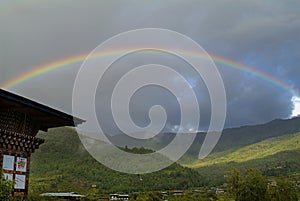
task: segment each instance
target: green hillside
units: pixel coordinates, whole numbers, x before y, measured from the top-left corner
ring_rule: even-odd
[[[271,156],[284,151],[300,150],[300,133],[295,134],[286,135],[269,139],[243,147],[232,152],[229,150],[219,152],[215,152],[210,155],[204,159],[196,162],[187,167],[196,168],[207,166],[214,165],[222,163],[229,163],[233,162],[240,163],[250,161],[256,159],[260,159],[266,157]]]
[[[218,144],[217,145],[215,151],[221,151],[228,150],[228,148],[240,148],[252,144],[271,138],[290,134],[294,134],[300,132],[300,117],[295,117],[291,119],[277,119],[267,123],[259,125],[245,126],[240,127],[236,128],[225,129],[223,132]]]
[[[202,174],[208,177],[212,183],[221,183],[227,181],[224,177],[231,169],[235,168],[243,170],[250,168],[254,168],[262,170],[265,175],[269,176],[284,177],[288,176],[291,177],[295,176],[299,177],[300,169],[300,133],[294,134],[271,138],[233,151],[230,150],[213,153],[206,158],[189,165],[188,167],[196,169]]]
[[[177,189],[185,189],[191,187],[200,186],[206,184],[206,179],[196,171],[190,169],[176,164],[158,172],[144,175],[131,175],[117,172],[105,167],[91,157],[84,149],[75,131],[70,128],[51,129],[48,133],[40,133],[38,137],[46,139],[46,142],[32,156],[31,163],[30,194],[39,194],[45,192],[73,192],[82,193],[89,196],[120,192],[127,193],[138,191]],[[134,149],[135,152],[145,152],[145,149]]]
[[[38,137],[46,139],[46,142],[32,155],[31,166],[30,189],[30,194],[35,195],[46,192],[75,192],[84,194],[90,197],[94,197],[104,194],[120,192],[127,193],[145,191],[176,189],[184,189],[202,186],[212,186],[226,182],[226,177],[223,176],[233,168],[241,169],[254,168],[261,169],[266,176],[290,176],[300,178],[300,117],[288,120],[275,120],[266,124],[254,126],[247,126],[239,128],[226,129],[213,152],[206,158],[202,160],[195,159],[198,153],[205,135],[199,133],[195,142],[182,161],[186,162],[186,167],[175,164],[165,169],[155,173],[141,175],[130,175],[114,171],[102,165],[91,157],[83,147],[74,129],[68,128],[53,129],[46,133],[40,133]],[[157,138],[148,144],[158,147],[173,139],[174,134],[162,134]],[[152,150],[141,148],[128,148],[124,150],[136,153],[148,153]]]
[[[223,156],[245,147],[271,138],[283,136],[300,132],[300,117],[296,117],[291,119],[277,119],[267,123],[259,125],[245,126],[234,128],[230,128],[224,129],[220,138],[210,157],[211,160],[212,156],[217,157],[223,157]],[[203,143],[205,137],[205,133],[199,133],[196,138],[193,144],[185,156],[181,159],[181,163],[186,164],[188,167],[192,164],[198,163],[198,157],[199,151]]]

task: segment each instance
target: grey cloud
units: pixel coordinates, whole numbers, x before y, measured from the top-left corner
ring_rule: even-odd
[[[298,89],[300,88],[299,73],[300,43],[299,39],[300,26],[299,1],[261,1],[257,0],[249,1],[226,0],[222,1],[122,1],[58,1],[52,0],[28,5],[24,3],[0,16],[0,64],[1,68],[0,85],[40,65],[71,56],[89,52],[102,42],[116,34],[136,28],[154,27],[171,29],[187,35],[204,47],[210,53],[220,55],[256,68],[269,74]],[[220,63],[216,63],[223,77],[228,99],[228,111],[226,127],[265,122],[277,118],[287,118],[291,113],[293,106],[291,100],[293,94],[273,84],[256,76]],[[31,98],[71,113],[72,91],[75,77],[81,62],[66,67],[34,78],[15,87],[11,90]],[[210,113],[209,100],[206,93],[202,94],[204,84],[196,78],[197,92],[202,99],[201,104],[204,126],[208,124]],[[151,102],[145,97],[140,97],[133,115],[140,123],[147,122],[144,106],[148,107]],[[174,128],[179,116],[176,108],[176,103],[168,105],[166,101],[166,106],[170,114],[170,121],[166,127]],[[161,95],[156,98],[158,102],[164,101],[165,97]],[[105,120],[109,124],[110,118]]]

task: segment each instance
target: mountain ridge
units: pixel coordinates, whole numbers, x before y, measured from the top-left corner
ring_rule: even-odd
[[[273,137],[300,132],[300,117],[296,117],[289,119],[276,119],[269,122],[263,124],[253,125],[248,125],[237,127],[224,129],[217,145],[213,151],[218,151],[222,150],[227,149],[228,145],[235,147],[245,146],[246,145],[261,141],[268,138]],[[144,140],[139,139],[135,139],[124,134],[120,134],[111,136],[108,136],[109,138],[115,145],[120,146],[136,147],[137,144],[141,147],[157,150],[163,148],[170,142],[174,139],[176,133],[162,133],[150,139]],[[199,144],[202,144],[206,134],[205,132],[198,132],[193,145],[196,145],[198,150],[200,148]],[[239,142],[235,139],[240,139],[240,144]],[[235,140],[231,140],[234,138]],[[255,134],[255,136],[252,135]]]
[[[96,195],[109,193],[120,192],[130,193],[136,191],[157,190],[178,189],[182,189],[206,185],[210,183],[224,182],[224,174],[232,168],[238,168],[249,167],[260,168],[268,174],[282,173],[286,174],[299,172],[300,168],[300,149],[289,149],[284,147],[279,151],[255,157],[242,161],[236,160],[243,149],[247,150],[250,147],[258,147],[257,153],[263,150],[259,143],[267,145],[271,141],[275,146],[280,146],[281,141],[287,146],[291,146],[296,140],[300,140],[300,117],[286,120],[274,120],[268,123],[255,126],[244,126],[237,128],[225,129],[217,145],[211,154],[204,160],[209,165],[203,166],[195,166],[200,160],[196,158],[205,136],[203,133],[198,134],[194,143],[180,162],[184,163],[188,167],[183,167],[178,164],[173,164],[172,166],[158,172],[144,175],[129,175],[122,173],[116,172],[105,167],[91,157],[84,148],[80,141],[75,129],[69,128],[50,129],[48,133],[39,133],[38,137],[44,138],[47,141],[32,155],[31,164],[30,192],[35,194],[52,191],[56,192],[65,191],[75,191],[92,197]],[[175,134],[171,133],[167,134],[160,134],[155,143],[172,141]],[[222,163],[213,158],[229,157],[227,156],[237,157],[233,160],[226,160]],[[276,169],[276,166],[281,162],[286,163],[288,168]],[[134,150],[139,152],[139,147]],[[92,184],[97,188],[91,188]],[[162,145],[156,145],[157,148]],[[139,146],[146,148],[146,146]]]

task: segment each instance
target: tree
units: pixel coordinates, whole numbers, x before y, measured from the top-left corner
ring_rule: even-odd
[[[10,181],[4,177],[3,171],[1,171],[0,180],[0,200],[11,201],[13,200],[12,193],[13,183],[14,182]]]
[[[269,186],[269,190],[268,194],[269,200],[274,201],[298,201],[298,198],[297,191],[293,183],[285,179],[281,179],[276,182],[276,185],[272,186]]]
[[[293,183],[287,180],[278,179],[276,183],[272,185],[268,182],[267,178],[262,175],[260,171],[253,169],[248,169],[245,175],[241,177],[241,173],[235,169],[233,169],[229,180],[229,184],[230,189],[229,189],[236,201],[297,201],[298,199],[297,195],[297,191]]]
[[[161,196],[160,197],[159,193],[155,192],[149,192],[145,193],[134,193],[131,198],[130,200],[135,201],[162,201]]]
[[[248,169],[245,177],[241,183],[240,182],[240,187],[236,195],[236,201],[266,201],[267,189],[268,183],[265,177],[263,177],[261,173],[257,170],[252,169]]]
[[[237,195],[240,190],[242,181],[242,178],[240,173],[237,169],[233,169],[231,172],[231,177],[229,177],[229,183],[231,184],[230,187],[230,192],[235,196]]]

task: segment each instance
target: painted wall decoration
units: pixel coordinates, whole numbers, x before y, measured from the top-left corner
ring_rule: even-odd
[[[15,181],[14,188],[18,190],[17,192],[20,192],[25,190],[26,188],[26,176],[28,165],[28,158],[21,156],[4,154],[3,157],[3,163],[4,177],[9,180],[13,181],[14,180]]]
[[[14,188],[17,189],[25,189],[26,179],[26,175],[24,175],[16,174],[15,177],[15,183],[16,181]]]
[[[16,170],[17,171],[26,172],[27,164],[27,158],[21,157],[17,157]]]
[[[4,155],[3,158],[3,169],[6,170],[14,170],[14,161],[15,157],[10,155]]]

